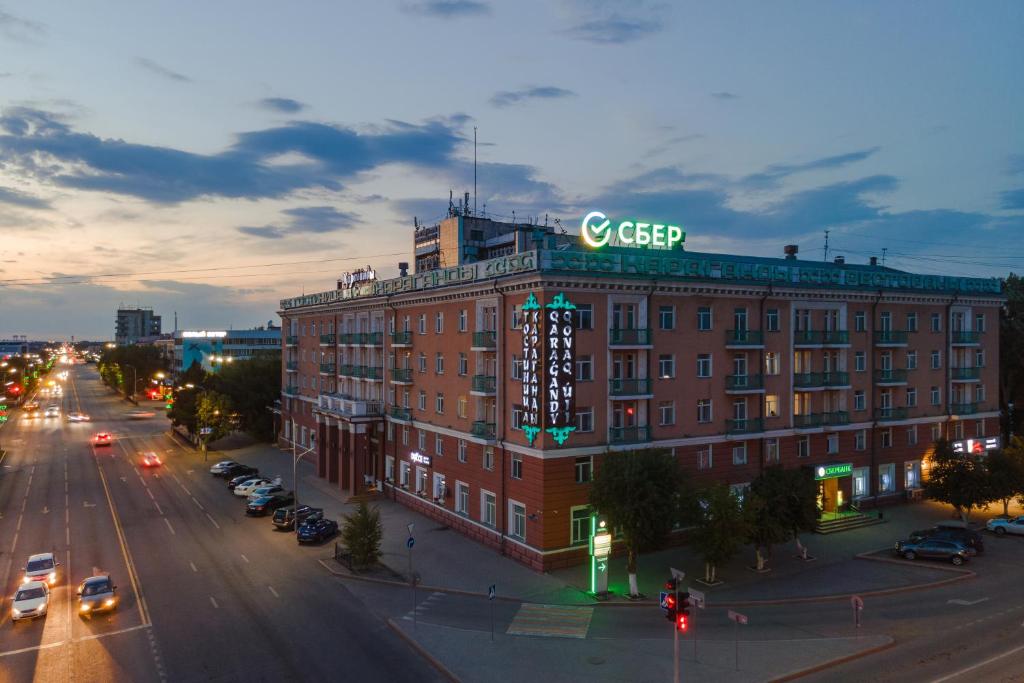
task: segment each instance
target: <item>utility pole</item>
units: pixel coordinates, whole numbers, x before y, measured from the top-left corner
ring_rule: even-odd
[[[473,193],[474,197],[474,207],[473,214],[476,215],[477,211],[477,127],[474,125],[474,189]]]

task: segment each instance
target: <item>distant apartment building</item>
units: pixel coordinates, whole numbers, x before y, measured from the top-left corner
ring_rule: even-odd
[[[129,345],[137,343],[141,339],[161,335],[161,316],[155,315],[152,308],[146,307],[123,307],[118,309],[115,326],[115,341],[117,345]]]
[[[876,264],[799,261],[793,247],[780,259],[647,248],[637,244],[640,222],[597,247],[550,229],[457,215],[415,233],[415,273],[388,280],[363,281],[282,301],[282,443],[314,451],[320,476],[353,495],[370,486],[539,570],[579,563],[586,558],[590,528],[589,483],[606,452],[651,447],[669,448],[694,482],[724,481],[740,496],[766,466],[806,467],[817,481],[818,507],[824,515],[916,497],[927,474],[925,457],[937,437],[961,440],[998,435],[999,309],[1004,298],[997,280],[913,274]]]
[[[177,372],[185,372],[193,363],[197,363],[207,371],[215,371],[221,366],[240,360],[246,360],[261,352],[278,352],[281,347],[281,328],[268,323],[266,327],[261,326],[252,329],[238,330],[178,330],[173,335],[173,352],[172,369]]]

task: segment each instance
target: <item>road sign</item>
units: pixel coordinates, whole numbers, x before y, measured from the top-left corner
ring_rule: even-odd
[[[667,612],[668,608],[667,597],[669,593],[665,591],[661,591],[659,594],[659,605],[662,610]]]
[[[682,581],[685,577],[685,572],[672,568],[670,570],[672,577],[680,581]]]
[[[863,610],[863,599],[859,596],[855,595],[851,597],[851,604],[854,609],[859,610]]]
[[[411,536],[407,539],[406,544],[407,548],[411,550],[414,546],[415,541],[413,537]]]
[[[748,622],[747,616],[730,610],[728,612],[728,618],[738,624],[742,624],[746,625]]]
[[[200,435],[207,435],[212,434],[213,430],[211,427],[204,427],[199,430]]]
[[[703,609],[706,607],[705,598],[705,594],[701,591],[691,588],[687,588],[688,591],[693,604],[699,608]]]
[[[494,600],[496,596],[496,584],[491,584],[488,589],[488,600]]]

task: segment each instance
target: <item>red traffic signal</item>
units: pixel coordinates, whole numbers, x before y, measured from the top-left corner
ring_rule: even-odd
[[[688,626],[688,616],[684,614],[678,614],[675,621],[676,629],[680,631],[686,631]]]

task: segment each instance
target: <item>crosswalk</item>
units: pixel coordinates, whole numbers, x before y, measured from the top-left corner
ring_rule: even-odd
[[[593,607],[564,606],[524,603],[520,607],[515,617],[507,630],[507,634],[538,636],[577,638],[583,639],[587,635],[593,612]]]

